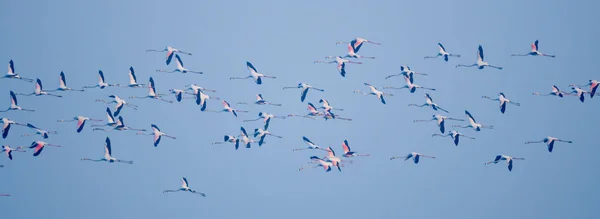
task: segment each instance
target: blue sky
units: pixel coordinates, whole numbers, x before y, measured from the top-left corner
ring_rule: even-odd
[[[7,2],[0,10],[0,24],[4,28],[0,63],[14,60],[16,71],[24,77],[40,78],[48,90],[58,87],[58,74],[64,70],[70,87],[96,84],[99,68],[105,73],[107,82],[126,84],[128,67],[135,67],[139,81],[145,83],[152,76],[160,93],[192,83],[219,91],[215,95],[232,103],[253,101],[256,93],[284,106],[236,106],[251,112],[236,118],[229,114],[202,113],[192,100],[170,104],[152,100],[127,100],[139,106],[138,112],[127,108],[121,111],[127,125],[148,128],[154,123],[177,140],[164,139],[156,149],[150,136],[138,136],[133,132],[93,132],[88,125],[81,134],[75,133],[75,125],[55,122],[80,115],[103,119],[106,106],[93,101],[114,94],[124,97],[146,95],[147,89],[111,88],[64,94],[65,98],[39,97],[19,97],[20,106],[37,109],[36,113],[8,112],[0,116],[61,132],[46,140],[64,147],[45,149],[41,156],[33,158],[31,152],[14,154],[14,161],[0,157],[0,193],[9,193],[13,196],[0,198],[0,211],[7,218],[105,218],[107,214],[119,218],[178,218],[192,217],[215,218],[299,218],[316,217],[375,218],[407,217],[416,218],[504,218],[507,214],[514,218],[590,218],[599,213],[600,193],[596,187],[600,180],[595,157],[600,151],[594,144],[599,103],[594,97],[581,104],[575,97],[558,98],[531,96],[532,92],[549,92],[553,83],[566,91],[569,84],[598,79],[593,59],[600,46],[595,41],[596,2],[542,1],[384,1],[373,3],[362,1],[255,1],[249,2],[231,1],[211,2],[177,1],[39,2]],[[408,108],[407,104],[424,102],[423,92],[393,91],[384,106],[374,98],[353,94],[354,89],[366,90],[365,81],[379,87],[404,85],[401,78],[383,79],[390,74],[397,73],[401,64],[430,75],[416,77],[415,83],[438,89],[430,93],[436,102],[449,111],[452,117],[464,118],[463,110],[468,110],[482,123],[496,126],[494,130],[459,130],[477,140],[464,139],[457,148],[449,139],[430,137],[438,131],[433,123],[412,123],[416,119],[429,119],[434,112],[424,108]],[[280,115],[305,113],[306,103],[299,102],[299,91],[281,89],[301,82],[321,88],[326,92],[310,92],[306,100],[316,104],[320,98],[327,98],[334,106],[346,109],[338,114],[354,121],[316,121],[293,118],[273,121],[268,130],[284,138],[270,138],[264,146],[235,151],[232,145],[210,145],[226,134],[238,134],[242,124],[248,130],[260,127],[261,122],[241,123],[262,111]],[[354,150],[373,155],[358,158],[341,173],[314,169],[298,172],[312,154],[322,156],[321,152],[292,152],[293,148],[304,146],[302,136],[341,152],[341,142],[347,138]],[[347,65],[347,78],[341,78],[334,65],[312,64],[325,56],[345,54],[345,46],[336,46],[335,42],[360,37],[380,42],[382,46],[364,45],[361,55],[378,57],[361,65]],[[168,45],[190,52],[194,56],[181,56],[188,69],[203,71],[204,75],[161,74],[154,71],[164,68],[164,54],[144,52],[148,49],[163,48]],[[81,157],[102,157],[104,138],[111,137],[114,157],[135,161],[134,165],[80,162]],[[0,83],[0,107],[9,107],[8,91],[31,92],[34,84],[2,79]],[[260,72],[278,77],[259,86],[250,81],[228,80],[233,76],[247,76],[246,61],[250,61]],[[506,69],[456,69],[454,65],[474,63],[477,45],[483,45],[487,61]],[[187,176],[191,187],[208,194],[206,198],[187,194],[162,194],[161,190],[178,188],[181,176]],[[28,145],[38,137],[19,137],[30,130],[15,126],[2,145]],[[483,95],[494,96],[500,91],[522,106],[509,106],[505,115],[500,114],[497,103],[479,98]],[[524,145],[526,141],[539,140],[548,135],[575,141],[571,144],[557,144],[553,153],[548,153],[544,144]],[[525,157],[526,161],[516,161],[512,173],[502,164],[483,166],[497,154]],[[527,52],[535,39],[540,39],[540,51],[557,55],[555,59],[540,57],[509,57],[513,53]],[[423,160],[417,165],[399,160],[389,161],[390,156],[402,156],[413,151],[435,156],[435,160]],[[450,52],[463,55],[448,61],[422,59],[437,52],[436,42],[442,42]],[[222,109],[219,101],[209,101],[208,109]]]

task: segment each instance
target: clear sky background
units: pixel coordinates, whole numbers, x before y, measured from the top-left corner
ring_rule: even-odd
[[[147,95],[147,89],[112,88],[65,93],[62,99],[50,97],[19,97],[21,107],[37,109],[35,113],[9,112],[0,116],[61,132],[46,140],[63,148],[46,148],[40,157],[15,152],[13,162],[0,156],[0,193],[9,193],[13,197],[0,197],[1,218],[310,218],[592,218],[600,213],[597,128],[600,97],[581,103],[574,97],[560,98],[532,96],[531,92],[549,92],[553,83],[567,92],[569,84],[600,78],[594,61],[600,46],[597,42],[598,3],[591,1],[507,1],[182,1],[63,1],[57,2],[9,1],[0,8],[1,41],[0,60],[5,66],[11,58],[22,77],[41,78],[46,89],[56,89],[60,71],[65,71],[70,88],[97,84],[97,70],[103,70],[108,83],[128,83],[128,68],[133,65],[142,84],[153,76],[160,93],[192,83],[219,91],[213,94],[232,103],[254,101],[255,93],[262,93],[266,99],[284,105],[280,107],[245,105],[235,107],[251,112],[236,118],[229,114],[202,113],[191,99],[171,104],[148,99],[127,101],[140,106],[138,112],[125,107],[121,113],[128,126],[149,128],[152,123],[178,139],[165,139],[155,149],[151,136],[138,136],[133,132],[93,132],[89,125],[77,135],[74,124],[55,122],[79,115],[105,120],[105,105],[93,101],[114,94],[124,97]],[[459,130],[477,140],[463,139],[457,148],[450,139],[430,137],[438,131],[434,123],[412,123],[416,119],[429,119],[434,112],[430,109],[406,107],[411,103],[424,103],[424,92],[395,91],[384,106],[374,97],[354,94],[354,90],[368,91],[364,81],[379,87],[404,85],[400,77],[384,80],[387,75],[399,72],[400,64],[430,75],[415,77],[415,83],[439,89],[430,93],[438,104],[450,111],[450,116],[464,118],[463,110],[469,110],[479,122],[495,126],[495,130]],[[267,138],[268,144],[234,150],[232,145],[210,145],[227,134],[238,134],[242,124],[249,131],[262,126],[262,122],[242,123],[242,119],[254,119],[260,110],[279,115],[306,113],[306,104],[299,101],[299,90],[281,90],[302,82],[325,89],[325,93],[310,91],[306,101],[316,103],[324,97],[335,106],[346,110],[337,114],[354,119],[350,122],[338,120],[316,121],[294,118],[272,121],[269,131],[284,138]],[[292,148],[303,147],[302,136],[342,153],[341,142],[347,138],[353,150],[373,155],[356,159],[341,172],[314,169],[298,172],[311,155],[325,155],[317,151],[292,152]],[[362,37],[384,44],[362,46],[361,55],[378,57],[361,65],[347,65],[347,78],[341,78],[334,65],[312,64],[325,56],[345,54],[347,48],[334,42]],[[145,53],[146,49],[160,49],[169,45],[194,54],[181,56],[188,69],[203,71],[205,75],[161,74],[154,70],[175,68],[164,64],[164,53]],[[34,85],[22,81],[1,79],[0,84],[0,108],[9,107],[9,89],[19,93],[32,92]],[[101,158],[106,136],[112,139],[114,157],[134,161],[134,165],[82,162],[81,157]],[[228,80],[233,76],[247,76],[246,61],[251,61],[260,72],[278,77],[259,86],[248,80]],[[476,46],[483,45],[488,63],[503,66],[505,70],[454,68],[456,64],[472,64],[476,59]],[[29,145],[39,137],[19,137],[31,131],[23,127],[13,127],[7,139],[0,139],[1,145]],[[521,103],[520,107],[509,105],[505,115],[499,112],[498,103],[479,98],[483,95],[494,96],[503,91],[509,99]],[[207,193],[207,198],[185,193],[162,194],[163,189],[178,189],[182,175],[187,177],[192,188]],[[516,162],[511,173],[504,163],[490,166],[482,165],[499,153],[528,159]],[[544,144],[524,145],[526,141],[540,140],[549,135],[574,141],[574,144],[557,144],[550,154]],[[540,51],[558,56],[554,59],[543,57],[509,57],[513,53],[526,53],[534,40],[540,39]],[[437,157],[423,160],[418,164],[388,159],[392,156],[402,156],[413,151]],[[436,42],[442,42],[450,53],[462,54],[461,58],[426,60],[422,57],[437,54]],[[220,102],[209,100],[208,109],[222,110]]]

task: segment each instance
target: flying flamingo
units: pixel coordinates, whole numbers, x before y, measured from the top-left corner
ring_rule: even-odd
[[[40,155],[43,150],[45,146],[60,147],[62,146],[58,145],[50,144],[49,143],[41,141],[34,141],[29,148],[32,149],[34,149],[34,153],[33,156],[37,156]]]
[[[7,118],[0,118],[0,122],[3,124],[2,131],[2,138],[6,139],[7,136],[9,132],[11,125],[14,124],[14,125],[27,126],[24,124],[18,123]]]
[[[363,63],[361,62],[356,62],[345,59],[344,59],[340,56],[334,56],[336,57],[330,56],[329,56],[325,58],[335,58],[335,60],[333,61],[328,62],[326,61],[314,61],[314,63],[321,63],[328,64],[337,63],[337,67],[338,71],[341,75],[341,76],[345,77],[346,75],[345,67],[346,63],[361,64]]]
[[[320,109],[324,109],[326,111],[332,110],[336,110],[343,111],[343,109],[339,108],[335,108],[331,106],[328,100],[324,99],[320,99],[319,102],[320,103],[322,104],[322,108],[321,106]]]
[[[286,89],[294,89],[298,88],[301,89],[301,102],[304,102],[305,99],[307,94],[308,90],[311,89],[323,92],[325,90],[323,89],[316,88],[308,84],[304,83],[299,83],[298,86],[294,87],[283,87],[284,91]]]
[[[254,104],[261,105],[267,105],[278,106],[282,106],[282,104],[278,104],[272,103],[268,101],[264,100],[263,96],[260,93],[256,95],[256,102],[255,100]],[[248,103],[242,102],[238,102],[238,104],[246,104]]]
[[[47,91],[43,90],[43,88],[41,80],[39,78],[36,80],[36,84],[34,92],[29,94],[18,94],[16,95],[30,96],[34,95],[37,96],[41,96],[45,95],[57,97],[63,97],[60,95],[58,95],[50,93],[52,91]]]
[[[266,130],[268,127],[272,118],[281,119],[285,119],[288,117],[282,116],[275,116],[275,115],[264,112],[260,112],[259,111],[258,118],[250,120],[244,120],[243,122],[257,121],[258,120],[263,119],[264,123],[264,129]]]
[[[105,144],[105,152],[103,157],[97,160],[89,158],[83,158],[80,160],[85,161],[102,162],[106,162],[113,163],[118,162],[122,163],[133,164],[133,161],[127,161],[115,158],[112,155],[111,141],[110,141],[109,137],[106,137]]]
[[[431,119],[427,120],[415,120],[412,122],[424,122],[437,121],[437,124],[441,133],[444,133],[445,131],[445,121],[447,120],[464,121],[463,119],[459,119],[447,117],[445,116],[434,114]]]
[[[494,160],[495,161],[491,161],[484,164],[487,165],[492,163],[496,164],[501,160],[506,160],[506,161],[508,165],[508,170],[511,171],[512,171],[513,164],[513,160],[525,160],[525,158],[516,158],[505,155],[497,155]]]
[[[184,52],[175,48],[171,47],[172,46],[167,46],[166,48],[162,50],[156,49],[150,49],[145,51],[148,52],[167,52],[166,57],[166,65],[169,65],[171,61],[173,56],[175,53],[179,53],[189,55],[193,55],[190,53]]]
[[[549,136],[540,141],[533,141],[525,142],[525,144],[540,143],[546,143],[547,145],[548,151],[551,152],[553,151],[554,143],[557,142],[572,143],[572,141],[564,140],[559,139],[554,137]]]
[[[544,54],[538,51],[539,47],[538,46],[539,41],[537,39],[535,42],[531,44],[531,52],[524,54],[513,54],[510,56],[544,56],[554,58],[555,56],[556,55],[552,55]]]
[[[600,84],[600,82],[597,80],[589,80],[589,83],[588,83],[584,85],[577,85],[573,84],[569,86],[574,87],[576,86],[582,88],[589,86],[590,88],[590,92],[589,90],[590,96],[590,98],[593,98],[593,96],[597,96],[596,93],[597,90]]]
[[[259,139],[259,143],[258,141],[259,146],[263,146],[262,145],[264,142],[265,137],[268,135],[278,138],[282,138],[281,136],[275,135],[266,130],[265,130],[258,128],[254,130],[254,137]]]
[[[483,49],[481,45],[479,45],[477,53],[477,61],[475,64],[469,65],[460,64],[455,67],[475,67],[475,66],[479,69],[484,69],[484,67],[488,67],[495,68],[500,70],[504,69],[502,67],[494,66],[484,61],[484,56]]]
[[[306,137],[304,136],[302,137],[304,142],[304,143],[308,145],[308,147],[304,148],[299,148],[293,149],[293,151],[306,150],[322,150],[327,151],[324,149],[322,149],[322,147],[318,145],[315,144]]]
[[[315,162],[318,162],[318,165],[312,168],[323,167],[326,172],[330,172],[332,168],[330,167],[334,166],[332,162],[324,160],[324,159],[316,157],[317,156],[311,156],[310,159]],[[304,170],[305,167],[303,167],[299,168],[299,172],[300,171]],[[342,165],[338,165],[337,167],[340,172],[341,172],[341,168],[339,167]]]
[[[533,95],[546,96],[557,96],[562,98],[565,95],[571,95],[568,93],[566,93],[562,91],[555,85],[553,85],[552,88],[552,92],[551,92],[547,94],[541,94],[538,92],[534,92]]]
[[[416,152],[412,152],[406,156],[400,157],[391,157],[390,160],[396,159],[400,159],[404,158],[405,161],[412,158],[415,164],[419,163],[420,157],[430,158],[435,159],[435,157],[431,156],[424,155]]]
[[[253,78],[256,84],[260,85],[261,83],[262,85],[262,78],[269,78],[276,79],[276,77],[272,76],[265,75],[261,73],[258,73],[258,72],[254,66],[249,62],[246,62],[248,70],[250,71],[250,75],[246,77],[231,77],[230,80],[237,79],[244,79]]]
[[[149,91],[148,95],[143,97],[133,96],[128,97],[131,99],[148,99],[146,98],[160,100],[169,103],[173,103],[173,101],[167,100],[162,98],[161,95],[156,92],[155,82],[154,81],[152,77],[150,77],[149,80],[149,86],[148,84]]]
[[[398,87],[383,87],[383,89],[408,89],[410,93],[414,93],[416,90],[417,89],[422,89],[435,91],[436,90],[435,88],[431,88],[423,87],[419,85],[412,83],[410,78],[405,76],[404,78],[407,84],[402,87],[396,88]]]
[[[129,75],[130,81],[128,87],[133,88],[141,88],[145,86],[145,84],[140,84],[137,82],[137,78],[135,74],[134,68],[131,66],[130,65],[129,71]]]
[[[219,144],[232,143],[236,143],[237,139],[235,136],[229,135],[224,135],[224,137],[222,142],[213,142],[212,145]],[[239,144],[236,144],[236,145],[235,149],[237,150],[239,146]]]
[[[385,79],[388,79],[392,77],[401,76],[407,77],[409,78],[411,83],[415,82],[414,81],[414,75],[423,75],[427,76],[429,74],[417,72],[411,70],[409,66],[403,65],[404,66],[400,66],[400,73],[391,75],[385,77]]]
[[[153,131],[152,133],[146,133],[138,132],[137,135],[153,135],[154,137],[153,144],[156,148],[157,147],[161,140],[162,136],[173,139],[176,139],[176,137],[168,135],[165,133],[160,131],[160,130],[155,124],[151,124],[151,127]]]
[[[52,92],[55,91],[78,91],[82,92],[85,90],[81,89],[75,89],[67,87],[66,77],[65,76],[64,72],[61,71],[59,79],[59,86],[56,90],[52,90]]]
[[[192,94],[196,95],[199,92],[197,91],[210,92],[216,92],[216,90],[207,89],[199,86],[195,84],[188,84],[190,85],[186,85],[187,90],[190,90],[194,92]]]
[[[59,132],[55,131],[49,131],[41,129],[29,123],[26,126],[31,129],[32,129],[37,133],[33,134],[23,134],[21,135],[22,137],[27,136],[41,135],[44,139],[47,139],[49,136],[49,134],[56,134]]]
[[[354,43],[356,43],[353,41],[347,45],[348,51],[347,55],[344,56],[344,58],[358,58],[356,59],[362,58],[375,59],[375,57],[362,56],[357,54],[359,50],[362,45],[360,45],[356,47],[355,47]],[[333,58],[336,56],[329,56],[325,58]]]
[[[82,87],[85,89],[96,88],[104,89],[105,87],[109,87],[113,86],[118,87],[121,85],[117,84],[109,84],[105,82],[105,78],[103,73],[102,70],[99,70],[98,73],[99,77],[99,81],[97,85],[87,86]]]
[[[229,103],[226,101],[222,101],[222,102],[224,109],[219,111],[209,110],[208,111],[221,113],[224,112],[230,112],[236,117],[237,117],[237,113],[240,112],[246,113],[249,111],[244,111],[235,109],[231,107]]]
[[[448,111],[440,107],[435,103],[433,101],[431,97],[427,92],[425,95],[426,101],[427,102],[421,105],[414,104],[410,104],[407,106],[423,107],[428,106],[426,107],[431,107],[434,111],[440,110],[444,112],[449,113]]]
[[[197,90],[197,93],[195,94],[196,104],[201,106],[201,111],[205,111],[206,109],[206,103],[208,99],[220,100],[220,98],[218,97],[211,97],[203,92],[202,90]],[[235,110],[233,110],[234,116],[235,114],[237,118],[237,114],[235,112]],[[227,105],[229,105],[228,102]],[[246,111],[245,111],[243,112],[248,112]],[[225,100],[224,102],[226,103]]]
[[[21,146],[20,146],[16,148],[12,148],[6,145],[3,145],[2,147],[2,151],[0,152],[4,152],[10,160],[13,160],[12,153],[13,151],[22,152],[27,152],[25,151],[20,149],[25,147]]]
[[[185,68],[184,69],[183,63],[179,56],[180,55],[175,54],[176,61],[175,59],[176,65],[176,69],[172,71],[162,70],[155,70],[158,72],[172,73],[177,72],[186,73],[190,73],[203,74],[203,72],[193,71],[189,70]]]
[[[251,143],[253,143],[256,141],[254,140],[249,138],[245,129],[246,128],[240,127],[241,133],[238,137],[240,137],[241,138],[237,138],[235,142],[236,142],[235,149],[239,148],[240,142],[245,145],[246,145],[246,148],[251,148]]]
[[[368,154],[358,154],[357,152],[351,151],[350,147],[349,146],[348,141],[345,139],[342,144],[342,145],[344,152],[343,157],[347,157],[347,158],[351,157],[364,156],[371,156]]]
[[[574,95],[578,96],[579,100],[583,103],[585,99],[585,94],[588,93],[588,92],[584,90],[579,87],[572,86],[571,88],[572,88],[571,94]]]
[[[108,97],[114,99],[111,101],[100,100],[96,100],[96,102],[103,102],[108,104],[112,103],[116,103],[114,114],[114,116],[118,116],[120,112],[124,106],[127,106],[135,110],[137,110],[138,106],[128,103],[124,100],[118,96],[114,95],[111,95]]]
[[[349,42],[342,41],[338,42],[336,42],[336,45],[343,44],[349,44],[353,45],[354,48],[358,47],[358,48],[364,44],[365,43],[369,43],[377,45],[381,45],[382,44],[372,41],[362,38],[356,38]]]
[[[465,115],[466,115],[468,119],[470,124],[466,126],[454,125],[453,126],[453,127],[466,128],[472,128],[476,131],[481,131],[482,128],[493,129],[493,126],[482,125],[482,124],[476,122],[476,121],[472,115],[466,110],[465,111]]]
[[[354,93],[357,93],[365,95],[373,95],[377,97],[381,102],[381,103],[386,104],[384,97],[385,96],[393,96],[393,94],[388,94],[378,90],[377,88],[372,85],[368,84],[369,83],[363,83],[370,88],[370,92],[368,93],[362,92],[359,90],[355,90]]]
[[[10,107],[7,110],[1,111],[0,112],[7,112],[13,110],[17,110],[30,112],[34,112],[36,110],[30,109],[25,109],[19,106],[18,105],[17,97],[13,91],[10,91],[11,103]]]
[[[324,110],[324,111],[323,115],[322,115],[325,120],[332,119],[337,119],[349,121],[353,121],[352,120],[351,118],[346,118],[340,117],[336,115],[332,112],[331,113],[331,109],[327,109],[329,110]]]
[[[93,131],[99,130],[100,131],[105,131],[105,132],[114,130],[121,131],[125,131],[129,130],[136,131],[141,131],[143,132],[147,130],[145,129],[137,129],[129,127],[124,124],[122,116],[119,116],[117,122],[116,120],[116,125],[113,126],[113,129],[106,130],[101,128],[94,128]]]
[[[93,125],[90,127],[100,127],[104,126],[113,127],[117,126],[118,124],[115,120],[113,115],[108,107],[106,108],[107,118],[107,123],[103,125]]]
[[[287,115],[287,117],[291,117],[294,116],[306,118],[312,119],[314,120],[313,116],[322,116],[325,114],[322,112],[318,111],[316,107],[311,103],[309,101],[307,109],[309,110],[309,112],[308,114],[303,116],[301,115],[291,114]]]
[[[475,138],[467,136],[457,131],[453,130],[454,131],[451,131],[447,134],[444,135],[440,134],[433,134],[432,137],[436,136],[445,137],[451,137],[454,141],[454,143],[457,147],[461,137],[460,136],[471,139],[475,139]]]
[[[33,79],[24,78],[19,75],[15,73],[14,63],[13,60],[10,60],[8,66],[8,70],[6,74],[5,74],[3,78],[10,79],[16,79],[25,81],[31,83],[33,82]]]
[[[206,194],[201,192],[197,192],[189,187],[188,181],[187,181],[186,177],[182,177],[182,185],[180,189],[174,190],[164,190],[163,193],[173,192],[177,192],[181,191],[195,193],[193,194],[198,194],[204,197],[206,197]]]
[[[506,108],[506,104],[509,103],[518,106],[520,106],[520,103],[514,102],[506,98],[504,94],[501,91],[499,94],[499,97],[493,99],[487,96],[482,96],[482,98],[488,99],[494,101],[499,101],[500,105],[500,110],[504,115]]]
[[[175,95],[175,100],[176,98],[177,102],[181,102],[182,99],[189,99],[191,98],[183,97],[183,93],[185,93],[185,91],[184,90],[176,89],[170,89],[169,92]]]
[[[59,120],[56,122],[72,122],[77,121],[77,130],[76,128],[77,133],[80,133],[83,129],[87,120],[92,121],[100,122],[103,120],[92,119],[87,117],[81,116],[75,116],[77,117],[73,117],[73,119],[67,120]],[[109,110],[108,107],[107,109]],[[112,114],[111,117],[112,119]]]
[[[350,161],[343,161],[338,157],[335,154],[334,150],[330,147],[329,146],[326,150],[328,153],[328,155],[323,158],[322,159],[327,162],[331,162],[331,163],[333,167],[337,167],[338,171],[342,172],[341,171],[341,168],[342,164],[340,163],[344,162],[353,163]],[[315,161],[314,159],[313,161]]]
[[[427,59],[432,58],[443,57],[446,62],[448,62],[449,57],[460,57],[460,55],[456,54],[452,54],[448,53],[444,47],[441,43],[438,43],[439,51],[437,55],[433,56],[426,56],[423,58]]]

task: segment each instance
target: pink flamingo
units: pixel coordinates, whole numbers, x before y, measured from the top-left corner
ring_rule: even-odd
[[[62,146],[58,145],[50,144],[49,143],[41,141],[34,141],[29,148],[32,149],[34,149],[34,153],[33,156],[37,156],[40,155],[43,150],[45,146],[60,147]]]
[[[539,41],[537,40],[535,40],[535,42],[531,44],[531,52],[524,54],[513,54],[510,56],[544,56],[554,58],[555,56],[556,55],[552,55],[544,54],[538,51],[539,47],[538,46]]]

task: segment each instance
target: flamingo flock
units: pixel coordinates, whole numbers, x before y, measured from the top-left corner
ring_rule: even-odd
[[[17,95],[28,96],[51,96],[61,98],[56,92],[77,91],[82,93],[87,89],[114,87],[133,88],[148,88],[148,94],[144,96],[129,96],[129,99],[152,99],[171,104],[194,98],[198,112],[230,113],[237,118],[239,113],[246,113],[250,111],[236,109],[227,101],[215,96],[206,94],[217,90],[206,89],[195,84],[190,84],[181,89],[174,88],[167,91],[175,97],[169,97],[159,92],[153,77],[149,77],[147,85],[139,83],[133,66],[128,67],[129,84],[123,85],[106,83],[104,71],[98,70],[98,84],[85,86],[80,89],[67,86],[66,75],[62,70],[59,75],[59,87],[54,90],[45,90],[40,79],[30,79],[22,77],[16,73],[13,60],[10,59],[5,79],[13,79],[35,84],[33,93],[16,93],[9,89],[10,105],[0,113],[12,111],[39,112],[34,109],[20,107]],[[262,127],[254,128],[254,132],[248,133],[245,127],[240,126],[240,135],[223,135],[222,141],[213,142],[212,145],[233,144],[236,151],[242,148],[250,149],[253,143],[261,147],[266,144],[266,138],[285,139],[284,136],[273,134],[271,127],[279,124],[271,125],[271,120],[298,117],[314,120],[321,118],[325,120],[340,120],[353,121],[336,114],[345,109],[333,107],[328,99],[316,98],[322,106],[317,108],[308,100],[307,105],[308,114],[289,114],[285,116],[278,116],[262,111],[253,119],[246,119],[242,122],[262,121]],[[96,119],[80,115],[67,119],[56,120],[60,123],[76,122],[75,133],[81,133],[88,122],[94,122],[92,131],[137,131],[136,135],[153,135],[152,145],[157,148],[164,137],[176,142],[176,137],[163,132],[156,124],[150,124],[151,131],[141,128],[133,128],[125,125],[122,114],[124,106],[137,111],[139,107],[112,93],[109,100],[95,100],[107,104],[114,104],[113,113],[110,107],[106,107],[106,120]],[[322,167],[326,173],[336,168],[338,172],[354,163],[353,158],[372,156],[351,150],[348,139],[343,139],[341,146],[343,153],[339,157],[332,147],[325,147],[314,143],[303,135],[302,140],[306,146],[293,149],[293,151],[327,152],[321,156],[314,155],[308,156],[310,166],[302,166],[299,170]],[[46,147],[62,148],[63,146],[44,142],[59,132],[40,128],[30,123],[21,123],[2,117],[0,121],[2,125],[2,138],[7,138],[11,127],[18,126],[27,127],[31,132],[21,134],[22,137],[32,136],[44,139],[32,142],[29,147],[20,146],[13,148],[7,145],[2,145],[2,150],[9,160],[13,160],[13,152],[24,152],[31,148],[34,157],[39,156]],[[454,130],[446,132],[446,122],[451,120],[457,122],[465,122],[465,120],[451,117],[449,111],[434,102],[431,93],[424,93],[425,103],[407,105],[419,108],[430,108],[437,113],[447,114],[435,114],[429,119],[414,120],[415,123],[436,121],[438,132],[430,136],[434,137],[451,138],[455,146],[459,145],[460,139],[477,139]],[[391,97],[395,95],[382,91],[390,89],[407,89],[411,94],[421,90],[436,91],[435,88],[421,86],[415,83],[420,76],[429,74],[413,71],[408,65],[402,65],[398,74],[388,75],[385,80],[402,75],[405,85],[400,87],[384,86],[380,89],[369,83],[361,83],[369,88],[368,93],[354,89],[354,93],[376,97],[383,105],[387,104],[385,97]],[[358,53],[366,43],[381,46],[379,43],[362,38],[356,38],[346,42],[339,42],[335,44],[346,44],[347,51],[346,55],[328,56],[324,58],[334,61],[314,61],[314,63],[337,64],[337,68],[342,77],[347,77],[346,64],[364,64],[353,59],[376,59],[372,56],[364,56]],[[552,85],[550,93],[532,93],[537,96],[555,96],[561,98],[568,96],[576,96],[582,103],[588,95],[590,99],[598,95],[597,89],[600,83],[597,79],[583,84],[570,84],[571,92],[561,91],[556,85]],[[166,66],[174,60],[175,70],[155,70],[164,73],[194,73],[200,75],[205,73],[185,68],[180,54],[189,56],[193,54],[168,46],[163,50],[151,49],[146,52],[166,52]],[[133,164],[133,161],[123,160],[113,157],[111,139],[106,136],[104,144],[104,156],[98,159],[81,157],[81,161]],[[249,73],[246,77],[230,77],[230,80],[253,79],[256,85],[263,85],[264,79],[277,79],[277,77],[261,73],[250,62],[246,62],[246,67]],[[325,91],[302,82],[295,86],[283,87],[283,90],[292,89],[300,89],[300,99],[302,103]],[[471,129],[476,133],[486,129],[493,129],[494,126],[478,122],[470,112],[465,109],[464,113],[469,123],[464,124],[455,124],[451,127]],[[483,47],[479,45],[477,51],[477,61],[473,64],[460,64],[455,67],[469,67],[503,69],[503,67],[489,64],[484,57]],[[504,93],[500,92],[497,98],[482,96],[483,99],[499,102],[500,113],[505,114],[508,104],[519,107],[521,104],[508,99]],[[524,144],[543,143],[547,145],[547,150],[552,153],[555,143],[574,143],[571,141],[549,136],[538,141],[529,141]],[[261,93],[257,93],[255,102],[238,102],[238,105],[254,104],[263,107],[281,107],[282,104],[267,101]],[[389,160],[402,159],[418,164],[422,158],[437,158],[416,152],[411,152],[403,156],[394,156]],[[424,56],[425,59],[443,58],[445,62],[449,62],[450,57],[461,58],[459,54],[449,53],[442,44],[438,43],[439,52],[434,56]],[[505,160],[510,172],[513,168],[513,161],[526,159],[501,154],[485,164],[496,164]],[[510,56],[539,56],[555,58],[556,56],[539,52],[539,41],[535,40],[531,47],[531,52],[523,54],[514,54]],[[178,189],[162,191],[168,193],[184,191],[206,197],[206,193],[198,192],[190,188],[186,177],[182,177],[182,186]],[[218,110],[207,104],[208,100],[220,100],[224,109]],[[273,140],[277,145],[283,140]],[[309,90],[320,91],[311,93],[309,98]],[[11,196],[5,193],[0,196]]]

